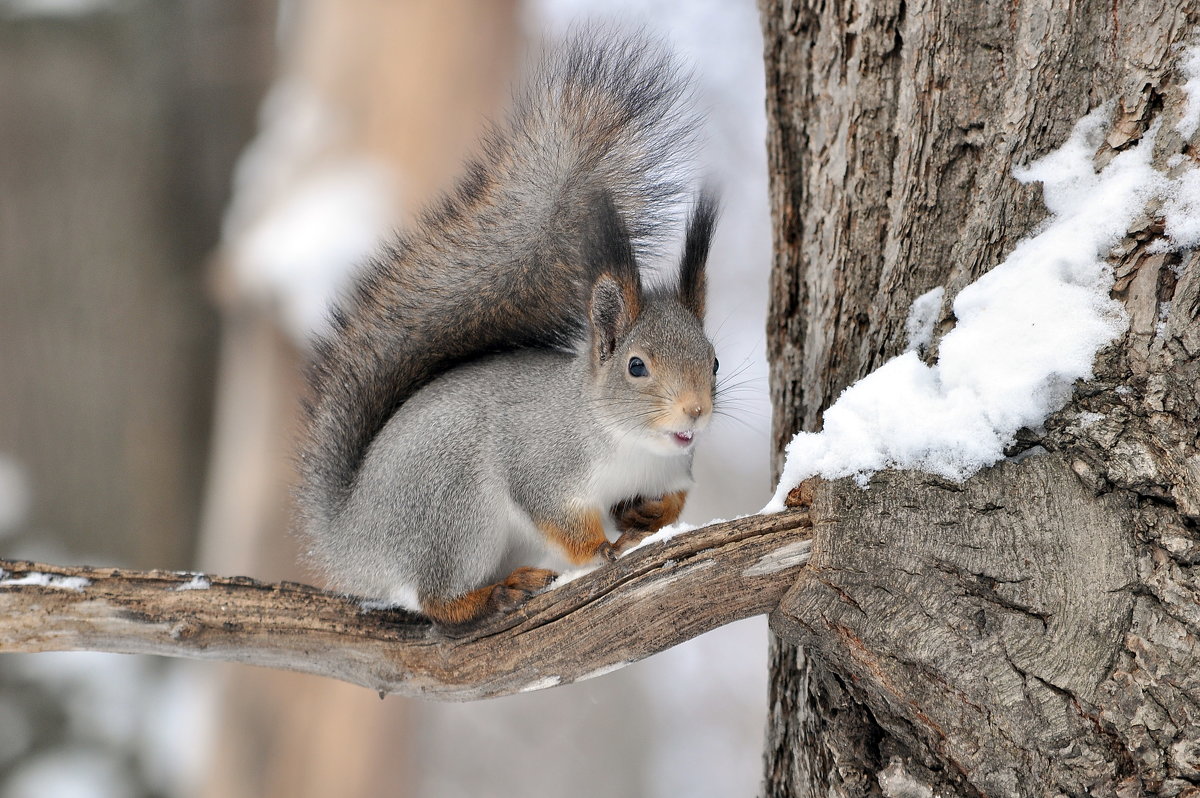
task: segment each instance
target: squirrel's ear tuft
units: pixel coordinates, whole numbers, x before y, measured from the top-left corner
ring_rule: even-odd
[[[613,356],[621,339],[628,333],[635,320],[628,303],[625,289],[612,275],[604,274],[594,282],[588,305],[588,314],[591,331],[591,342],[593,365],[599,365],[605,363]]]
[[[600,189],[593,197],[589,211],[583,243],[589,281],[588,316],[591,329],[593,355],[597,363],[605,362],[611,357],[619,341],[629,332],[641,311],[641,282],[628,231],[608,192]]]
[[[606,276],[613,280],[621,287],[629,314],[634,319],[639,314],[642,290],[640,276],[628,230],[616,207],[609,192],[605,190],[597,190],[591,199],[583,237],[583,255],[586,263],[589,285],[594,287],[601,277]]]
[[[702,322],[705,311],[706,283],[706,264],[719,210],[719,202],[714,192],[705,189],[700,195],[688,223],[686,238],[680,265],[679,299],[682,305]]]

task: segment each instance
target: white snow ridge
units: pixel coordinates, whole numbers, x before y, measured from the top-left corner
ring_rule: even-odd
[[[29,572],[20,577],[13,577],[7,576],[7,572],[0,571],[0,586],[22,586],[29,585],[75,591],[81,591],[92,584],[86,577],[68,576],[38,572]]]
[[[1138,145],[1118,154],[1101,173],[1094,172],[1093,155],[1102,139],[1111,107],[1101,107],[1081,119],[1062,148],[1014,173],[1021,182],[1042,182],[1045,204],[1052,214],[1040,231],[1020,242],[1006,260],[959,293],[952,305],[958,323],[941,341],[936,365],[922,363],[914,345],[847,389],[826,412],[821,433],[798,433],[789,444],[783,477],[765,512],[780,512],[788,492],[805,479],[819,475],[830,479],[854,476],[864,487],[870,474],[883,469],[913,469],[960,481],[998,461],[1020,427],[1036,427],[1069,399],[1075,380],[1091,378],[1094,356],[1123,333],[1128,322],[1122,306],[1108,297],[1113,278],[1105,258],[1151,199],[1162,199],[1168,219],[1168,248],[1200,245],[1200,235],[1189,216],[1200,201],[1200,170],[1189,168],[1170,179],[1149,164],[1158,126],[1153,127]],[[927,294],[915,302],[908,335],[919,345],[925,342],[928,308],[934,298]]]

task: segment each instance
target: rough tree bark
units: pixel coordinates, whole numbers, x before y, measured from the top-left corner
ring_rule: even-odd
[[[1113,256],[1115,295],[1132,318],[1127,335],[1097,358],[1096,377],[1039,431],[1021,435],[1020,450],[1042,445],[1047,453],[989,468],[961,486],[911,472],[879,475],[865,492],[850,481],[808,483],[796,496],[814,518],[813,561],[771,617],[774,633],[765,795],[1199,795],[1200,775],[1200,268],[1197,253],[1150,254],[1146,247],[1162,230],[1150,213]],[[934,286],[947,286],[939,331],[953,326],[948,304],[959,289],[996,264],[1044,218],[1039,187],[1018,185],[1011,169],[1058,146],[1086,111],[1114,99],[1109,136],[1095,158],[1100,166],[1160,121],[1155,166],[1182,152],[1187,167],[1200,153],[1173,128],[1184,102],[1177,60],[1179,45],[1196,38],[1200,16],[1196,3],[1047,0],[1032,4],[992,0],[760,0],[764,28],[775,253],[769,337],[777,448],[799,429],[819,429],[822,413],[843,388],[901,350],[910,301]]]

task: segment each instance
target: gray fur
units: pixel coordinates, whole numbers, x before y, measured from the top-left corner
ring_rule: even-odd
[[[389,421],[370,448],[351,499],[324,541],[326,561],[343,589],[408,604],[412,597],[453,597],[500,579],[520,565],[563,566],[536,529],[535,519],[560,519],[574,502],[606,508],[635,495],[660,495],[690,487],[692,452],[664,455],[640,451],[642,437],[655,434],[645,413],[654,406],[654,395],[642,395],[630,387],[624,371],[631,349],[656,352],[671,368],[712,394],[712,349],[699,324],[672,295],[648,299],[645,310],[614,357],[600,366],[587,356],[555,352],[524,351],[492,356],[445,373],[416,393]],[[593,477],[610,471],[620,475],[597,483]]]

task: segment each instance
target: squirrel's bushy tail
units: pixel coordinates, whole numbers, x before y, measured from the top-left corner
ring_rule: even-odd
[[[458,363],[485,353],[532,346],[561,346],[574,340],[583,316],[583,263],[579,252],[591,203],[598,190],[608,193],[624,220],[637,250],[644,252],[658,244],[683,192],[681,168],[690,157],[697,120],[688,96],[688,83],[664,48],[644,37],[579,32],[542,62],[519,92],[506,122],[491,129],[456,189],[364,269],[347,300],[332,312],[332,333],[318,342],[309,378],[312,390],[300,462],[304,484],[300,497],[310,532],[320,535],[344,505],[370,443],[399,406],[429,379]]]

